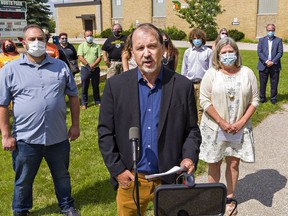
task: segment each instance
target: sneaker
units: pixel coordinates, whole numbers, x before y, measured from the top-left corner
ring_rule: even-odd
[[[67,216],[80,216],[79,212],[73,207],[70,207],[67,212],[64,212],[64,215]]]
[[[13,215],[14,216],[28,216],[29,215],[29,211],[21,212],[15,212],[14,210]]]

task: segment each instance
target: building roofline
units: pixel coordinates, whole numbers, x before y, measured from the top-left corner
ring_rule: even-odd
[[[93,1],[82,2],[66,3],[54,4],[55,9],[56,8],[63,7],[67,7],[82,6],[97,5],[102,5],[102,1],[100,0],[95,0]]]

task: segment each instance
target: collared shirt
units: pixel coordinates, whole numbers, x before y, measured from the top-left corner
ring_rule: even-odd
[[[19,59],[13,61],[2,68],[0,75],[0,105],[8,106],[11,100],[13,104],[13,112],[14,116],[13,129],[13,136],[17,139],[32,144],[37,144],[52,145],[63,141],[67,139],[66,112],[66,106],[65,95],[74,96],[78,96],[78,92],[76,84],[70,70],[64,62],[60,60],[52,58],[46,54],[45,59],[39,64],[33,63],[29,61],[26,55],[21,55]]]
[[[158,172],[158,128],[160,112],[160,107],[162,87],[162,81],[163,67],[162,67],[159,75],[155,82],[154,86],[151,88],[147,85],[147,81],[143,79],[143,77],[138,69],[138,79],[139,97],[140,103],[141,125],[141,142],[140,149],[141,153],[139,162],[137,166],[139,172],[141,172],[149,174]]]
[[[186,50],[184,54],[183,59],[182,65],[181,74],[191,80],[196,79],[202,79],[207,70],[212,66],[212,50],[209,48],[205,46],[201,46],[200,48],[196,49],[195,47],[191,47]]]
[[[268,60],[271,61],[272,59],[271,54],[273,41],[273,37],[272,39],[268,38]]]
[[[100,46],[95,43],[89,44],[86,41],[79,45],[77,53],[78,57],[80,55],[84,57],[84,58],[89,64],[93,64],[96,60],[97,58],[102,56],[102,52]],[[80,65],[83,66],[84,66],[82,62],[80,60]],[[95,66],[98,67],[98,66],[99,65]]]

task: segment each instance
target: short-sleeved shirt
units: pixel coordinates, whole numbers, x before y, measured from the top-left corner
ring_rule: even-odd
[[[117,38],[113,36],[109,37],[104,43],[102,47],[102,50],[106,51],[108,54],[108,58],[113,60],[117,60],[121,61],[121,54],[125,44],[126,40],[126,36],[122,35],[120,36],[122,37]]]
[[[95,43],[89,44],[86,41],[79,45],[77,55],[79,56],[83,56],[86,61],[90,64],[94,63],[95,62],[97,58],[102,56],[102,54],[100,46]],[[82,62],[79,63],[81,64],[79,65],[84,66]],[[99,65],[95,66],[98,67],[98,66]]]
[[[57,46],[55,44],[47,42],[46,45],[46,53],[50,56],[54,58],[59,58],[60,54],[59,56],[59,52]]]
[[[72,74],[66,64],[61,60],[52,58],[46,54],[45,59],[39,64],[33,63],[29,61],[26,55],[21,55],[19,59],[13,61],[2,68],[0,75],[0,105],[8,106],[12,100],[14,117],[13,126],[13,135],[17,141],[21,140],[31,144],[37,144],[52,145],[68,139],[66,121],[66,106],[65,95],[72,96],[78,96],[78,90]]]

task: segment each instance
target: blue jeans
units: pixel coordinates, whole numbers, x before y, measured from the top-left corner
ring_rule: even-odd
[[[47,146],[36,144],[29,144],[22,141],[17,141],[17,145],[16,149],[12,152],[13,164],[13,168],[15,172],[14,194],[13,198],[12,209],[17,212],[23,212],[28,210],[32,208],[32,194],[33,182],[41,163],[42,159],[45,158],[51,173],[53,179],[56,195],[58,200],[58,204],[62,212],[66,212],[69,208],[74,206],[74,200],[71,196],[71,189],[70,176],[68,170],[69,164],[70,144],[68,140],[49,146]]]

